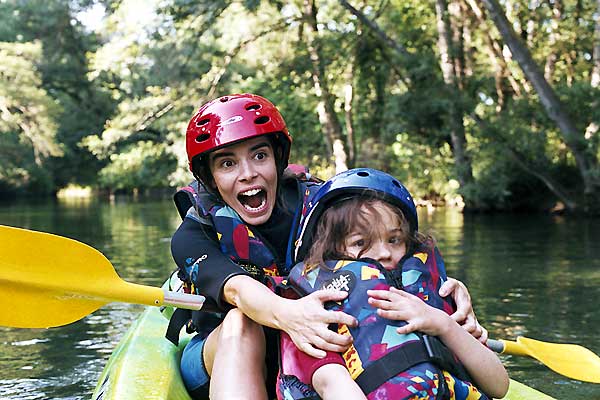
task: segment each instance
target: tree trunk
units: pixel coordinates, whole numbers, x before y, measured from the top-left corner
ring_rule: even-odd
[[[520,98],[522,91],[522,87],[512,74],[508,67],[508,63],[503,54],[501,45],[489,33],[488,29],[484,26],[482,30],[483,31],[484,39],[487,45],[486,49],[495,70],[495,85],[498,98],[498,104],[497,111],[500,112],[503,107],[505,98],[508,94],[508,90],[505,86],[503,82],[506,77],[515,95]],[[486,25],[485,15],[483,11],[478,5],[475,0],[466,0],[470,8],[480,25]]]
[[[594,176],[594,172],[597,166],[595,155],[588,154],[583,132],[578,132],[571,118],[565,111],[558,97],[543,75],[540,69],[533,59],[527,47],[525,47],[516,35],[497,0],[482,0],[488,11],[490,16],[527,78],[531,83],[538,94],[547,114],[558,126],[565,142],[574,156],[584,187],[584,196],[589,205],[598,194],[600,185]]]
[[[600,0],[597,0],[597,8],[594,17],[595,24],[593,48],[593,64],[590,83],[593,88],[596,88],[600,86]],[[585,140],[591,140],[592,137],[598,133],[600,127],[593,121],[586,127],[585,136]],[[598,101],[593,102],[593,108],[598,107]]]
[[[516,149],[507,146],[508,153],[511,157],[522,170],[542,181],[545,185],[564,205],[567,210],[574,211],[577,209],[577,204],[569,194],[566,189],[549,174],[544,170],[539,168],[535,168],[529,165],[524,157],[516,151]]]
[[[508,155],[524,172],[533,176],[538,179],[556,196],[558,200],[562,202],[567,210],[571,211],[575,211],[578,206],[575,200],[568,190],[550,175],[547,166],[551,164],[543,160],[536,160],[538,166],[528,161],[527,158],[514,147],[509,139],[504,138],[501,132],[499,132],[497,127],[491,126],[485,121],[480,118],[474,111],[470,116],[477,124],[482,132],[486,132],[505,147]]]
[[[465,21],[462,24],[463,56],[464,62],[463,75],[466,77],[472,77],[474,73],[474,68],[475,62],[474,57],[476,53],[476,46],[474,42],[475,37],[472,28],[475,27],[470,16],[468,7],[464,2],[459,2],[457,8],[460,12],[460,17],[461,21]]]
[[[331,151],[336,167],[336,173],[341,172],[347,169],[346,160],[347,158],[342,139],[342,131],[340,123],[335,112],[333,97],[327,86],[325,69],[322,58],[319,44],[316,6],[315,7],[314,0],[304,0],[305,36],[313,72],[312,77],[315,91],[319,99],[317,110],[321,124],[328,142],[331,146]]]
[[[594,31],[593,54],[593,67],[591,77],[591,85],[594,87],[598,87],[600,84],[600,0],[597,0],[597,7],[596,12],[594,15],[595,30]]]
[[[345,117],[346,137],[348,153],[348,163],[351,168],[355,165],[355,144],[353,124],[353,102],[354,92],[353,88],[354,74],[353,64],[349,62],[349,66],[346,73],[346,83],[344,87],[344,105]]]
[[[456,101],[450,101],[449,120],[449,127],[454,158],[458,180],[462,188],[473,181],[471,162],[466,151],[466,140],[463,121],[463,108],[461,104],[460,97],[459,83],[461,80],[462,59],[456,56],[455,48],[456,44],[453,40],[453,31],[448,10],[448,6],[445,0],[436,0],[436,6],[438,37],[438,46],[440,54],[440,65],[445,83],[451,99]]]
[[[373,31],[375,35],[389,47],[393,48],[399,55],[404,56],[408,56],[409,54],[407,50],[400,44],[395,41],[391,38],[374,22],[368,19],[366,16],[351,5],[345,0],[340,0],[340,4],[347,9],[360,20],[363,24],[367,26]]]
[[[544,77],[548,82],[552,82],[557,59],[556,46],[559,41],[560,31],[559,25],[562,14],[562,5],[559,0],[555,0],[552,7],[552,17],[549,28],[550,30],[548,42],[548,47],[550,48],[550,52],[547,57],[544,72]]]

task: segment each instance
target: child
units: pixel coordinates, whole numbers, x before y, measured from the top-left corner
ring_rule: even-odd
[[[325,364],[319,359],[312,375],[312,385],[323,399],[365,399],[364,392],[368,399],[483,399],[504,396],[508,389],[508,375],[497,357],[450,318],[454,304],[436,294],[446,277],[442,261],[432,239],[419,233],[416,209],[409,193],[400,182],[388,174],[370,169],[354,169],[335,176],[313,195],[308,205],[297,245],[296,258],[305,261],[294,267],[289,277],[290,284],[304,294],[320,289],[329,288],[348,291],[348,298],[330,308],[346,312],[359,320],[358,328],[338,327],[338,332],[353,336],[353,345],[343,355],[346,367],[335,363]]]

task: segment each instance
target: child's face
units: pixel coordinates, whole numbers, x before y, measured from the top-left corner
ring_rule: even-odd
[[[375,237],[367,237],[370,233],[357,230],[351,232],[346,239],[344,245],[344,252],[349,256],[356,258],[370,258],[379,262],[387,270],[391,270],[395,268],[401,259],[406,253],[406,244],[398,215],[389,207],[379,201],[374,204],[374,208],[378,216],[367,215],[374,221],[382,221],[385,223],[379,224],[371,231]],[[360,213],[373,214],[363,207]],[[370,247],[365,249],[366,245],[370,242]]]

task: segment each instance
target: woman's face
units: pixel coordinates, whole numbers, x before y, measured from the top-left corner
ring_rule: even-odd
[[[225,202],[239,214],[243,221],[251,225],[259,225],[264,223],[270,218],[276,201],[277,177],[277,169],[273,149],[268,139],[263,137],[249,139],[214,151],[209,156],[209,167],[218,191]]]
[[[359,212],[368,214],[370,216],[369,220],[376,221],[382,221],[369,233],[363,231],[365,230],[353,230],[346,238],[344,245],[344,252],[348,255],[354,258],[370,258],[379,262],[386,270],[390,270],[394,269],[406,253],[406,242],[401,223],[399,217],[391,208],[380,201],[373,204],[374,211],[379,215],[372,216],[370,211],[363,207]],[[371,243],[369,247],[365,249],[367,243]],[[373,233],[373,237],[366,236]]]

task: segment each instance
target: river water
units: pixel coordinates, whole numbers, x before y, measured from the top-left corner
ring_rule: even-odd
[[[434,234],[444,257],[449,274],[464,281],[470,289],[479,320],[488,328],[491,337],[509,339],[524,336],[551,342],[581,344],[600,355],[600,220],[534,215],[464,215],[454,210],[439,209],[430,214],[420,209],[420,228]],[[160,285],[174,268],[169,249],[170,237],[179,223],[178,215],[170,200],[117,199],[112,201],[90,200],[25,203],[0,203],[0,224],[50,232],[82,241],[104,253],[124,280],[147,285]],[[45,329],[15,329],[0,327],[0,399],[88,399],[111,352],[131,323],[142,310],[141,306],[112,303],[77,322],[64,327]],[[516,356],[501,356],[512,377],[559,399],[600,399],[600,386],[572,380],[555,373],[534,360]]]

